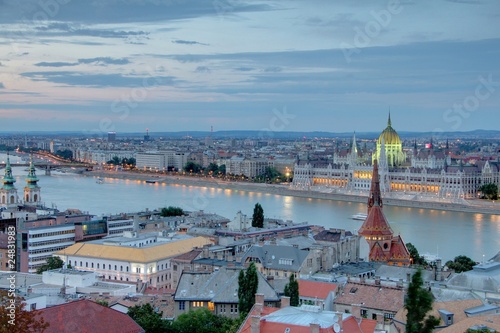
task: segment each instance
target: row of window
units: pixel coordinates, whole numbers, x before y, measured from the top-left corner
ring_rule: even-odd
[[[60,239],[56,239],[38,242],[29,243],[29,245],[30,247],[43,246],[49,245],[62,243],[67,242],[74,242],[76,238],[72,237],[68,237],[70,238]]]
[[[47,237],[60,235],[69,234],[73,234],[76,232],[73,230],[62,230],[64,231],[49,232],[45,233],[33,234],[29,234],[29,239],[34,238]]]

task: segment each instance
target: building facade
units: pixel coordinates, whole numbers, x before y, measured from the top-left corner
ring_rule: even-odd
[[[293,188],[303,190],[308,190],[320,187],[343,193],[361,192],[369,190],[372,176],[372,167],[366,161],[378,159],[379,167],[380,185],[382,193],[388,193],[421,196],[454,200],[477,198],[480,187],[485,184],[492,183],[500,187],[500,161],[486,160],[479,160],[472,164],[464,164],[462,160],[458,160],[453,163],[450,157],[448,145],[443,149],[434,148],[433,144],[418,151],[415,145],[411,154],[408,158],[402,148],[402,141],[393,127],[389,116],[387,128],[380,135],[376,144],[377,148],[370,159],[369,152],[359,150],[357,146],[355,136],[350,151],[341,153],[335,152],[331,161],[327,162],[310,160],[298,161],[294,167]]]

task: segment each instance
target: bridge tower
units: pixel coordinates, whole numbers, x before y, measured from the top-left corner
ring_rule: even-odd
[[[36,175],[32,155],[30,157],[30,164],[28,170],[28,174],[26,180],[27,184],[24,189],[24,201],[26,205],[36,205],[40,204],[41,200],[40,192],[40,188],[37,183],[39,180]]]
[[[0,205],[4,207],[14,206],[18,204],[19,200],[17,190],[14,184],[16,181],[12,174],[12,168],[11,168],[9,156],[7,154],[7,158],[5,170],[5,174],[3,180],[3,185],[0,189]]]

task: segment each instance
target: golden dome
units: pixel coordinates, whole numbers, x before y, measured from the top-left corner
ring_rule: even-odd
[[[388,124],[385,130],[380,134],[380,135],[378,139],[378,144],[381,144],[383,139],[385,145],[401,145],[402,143],[400,138],[396,131],[392,128],[390,115],[389,113]]]

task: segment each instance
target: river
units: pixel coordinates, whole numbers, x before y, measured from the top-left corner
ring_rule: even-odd
[[[262,206],[266,217],[279,218],[296,222],[307,222],[329,228],[340,228],[357,232],[363,221],[351,220],[351,216],[359,212],[366,212],[366,204],[332,200],[303,198],[247,191],[183,185],[149,184],[141,181],[106,178],[102,184],[97,183],[95,178],[70,173],[52,172],[52,176],[46,176],[42,170],[37,170],[42,200],[46,206],[55,206],[59,209],[75,208],[97,215],[132,212],[169,206],[179,206],[186,210],[203,210],[233,219],[239,209],[251,217],[255,203],[259,202]],[[389,206],[385,205],[384,212],[395,234],[400,234],[405,242],[414,244],[421,253],[437,254],[445,261],[452,259],[458,255],[465,255],[477,261],[487,260],[500,251],[500,215],[445,211],[429,209]],[[10,156],[20,198],[25,184],[26,167],[15,165],[19,159],[14,156]],[[5,155],[0,154],[0,160],[5,159]]]

